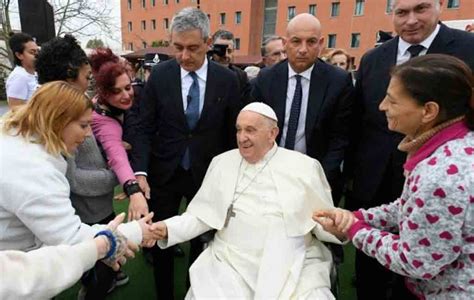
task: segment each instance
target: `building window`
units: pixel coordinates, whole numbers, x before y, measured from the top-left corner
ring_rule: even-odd
[[[352,33],[351,36],[351,48],[358,48],[360,45],[360,33]]]
[[[132,32],[133,28],[132,22],[130,20],[128,23],[128,31],[131,32]]]
[[[178,0],[176,0],[176,4],[179,4],[181,2]]]
[[[365,0],[356,0],[355,8],[354,13],[355,16],[360,16],[364,14],[364,8]]]
[[[168,5],[168,0],[163,0],[163,4]]]
[[[276,0],[270,1],[272,0],[267,0],[265,1],[264,12],[264,18],[263,31],[262,38],[266,36],[274,35],[275,33],[277,14],[277,4],[278,4]]]
[[[129,49],[130,51],[134,51],[133,43],[129,43]]]
[[[210,22],[211,19],[211,15],[209,14],[207,14],[207,16]]]
[[[142,0],[141,3],[142,1],[142,8],[146,8],[146,0]]]
[[[447,8],[459,8],[459,0],[448,0]]]
[[[151,0],[151,5],[152,7],[156,6],[156,0]]]
[[[147,42],[145,41],[142,42],[143,49],[147,48]]]
[[[296,11],[295,6],[289,6],[288,9],[288,20],[291,20],[296,15]]]
[[[327,47],[330,48],[336,48],[336,36],[337,38],[336,34],[329,34],[328,37],[328,42]]]
[[[132,8],[132,0],[128,0],[127,2],[128,10],[131,10]]]
[[[164,24],[163,22],[164,26],[164,29],[168,29],[169,27],[169,19],[168,18],[164,18]]]
[[[340,7],[340,3],[338,2],[333,2],[331,6],[331,17],[334,17],[339,16]]]
[[[142,31],[145,31],[146,29],[146,22],[147,21],[143,20],[141,22],[141,27]]]
[[[156,30],[156,20],[154,19],[151,20],[152,26],[152,30]]]
[[[313,4],[309,5],[308,13],[314,16],[316,15],[316,4]]]
[[[220,13],[220,23],[221,25],[225,25],[226,19],[226,14],[224,13]]]
[[[235,41],[235,48],[236,50],[240,50],[240,38],[236,38]]]
[[[387,0],[386,7],[386,13],[392,13],[393,9],[393,0]]]
[[[241,24],[241,12],[239,11],[238,10],[235,14],[235,23],[237,24]]]

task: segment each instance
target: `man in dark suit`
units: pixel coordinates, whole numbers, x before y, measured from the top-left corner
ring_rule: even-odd
[[[137,162],[134,166],[140,185],[146,189],[146,180],[151,188],[150,209],[154,211],[156,220],[166,219],[177,214],[182,196],[190,202],[200,186],[209,164],[213,157],[235,146],[235,121],[240,108],[238,81],[232,71],[206,59],[206,52],[211,41],[209,37],[209,20],[203,12],[194,8],[185,8],[174,16],[171,27],[171,44],[176,53],[176,58],[159,64],[154,67],[146,85],[142,117],[142,129],[136,138],[137,142],[132,148],[138,155]],[[173,255],[171,250],[162,250],[156,247],[153,252],[155,281],[158,299],[173,299]],[[194,260],[202,250],[202,244],[196,239],[191,242],[190,261]]]
[[[257,78],[253,92],[254,100],[265,102],[273,108],[277,115],[281,132],[277,138],[277,143],[283,147],[304,153],[320,161],[333,191],[333,200],[337,203],[342,192],[341,164],[343,160],[345,150],[349,143],[349,123],[353,98],[353,88],[350,74],[318,59],[319,52],[324,43],[324,39],[321,35],[321,27],[319,21],[313,16],[309,14],[300,14],[291,20],[288,25],[284,45],[288,59],[282,61],[271,67],[261,70]]]
[[[234,60],[235,45],[235,41],[233,33],[229,31],[221,29],[215,32],[212,37],[213,45],[212,55],[211,58],[216,62],[228,68],[234,72],[237,77],[239,84],[240,94],[242,106],[251,102],[250,99],[251,86],[250,86],[248,77],[245,71],[233,64]],[[214,51],[216,47],[223,47],[219,49],[225,49],[225,53],[218,53],[221,51]]]
[[[432,53],[450,54],[464,60],[474,71],[474,36],[462,31],[451,29],[438,22],[443,0],[396,0],[393,5],[393,24],[398,36],[382,44],[364,55],[361,61],[356,84],[356,95],[354,137],[351,147],[351,156],[347,158],[345,164],[352,179],[352,188],[346,196],[346,204],[349,209],[367,208],[391,202],[400,196],[404,182],[403,167],[406,156],[396,148],[403,137],[399,134],[389,131],[384,113],[379,111],[379,105],[385,96],[390,79],[390,68],[407,61],[412,57]],[[359,251],[356,255],[356,284],[359,299],[409,299],[410,295],[404,287],[403,278],[387,270],[376,261]]]

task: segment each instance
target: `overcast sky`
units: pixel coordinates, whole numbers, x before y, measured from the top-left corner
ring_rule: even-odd
[[[121,33],[120,28],[121,24],[120,19],[120,0],[85,0],[83,1],[95,2],[99,4],[105,4],[109,5],[112,9],[112,21],[117,29],[114,32],[114,36],[108,36],[100,30],[102,28],[91,28],[87,31],[94,32],[94,36],[92,37],[78,37],[81,42],[82,47],[84,47],[89,39],[95,37],[101,39],[107,44],[114,50],[121,50]],[[10,16],[13,28],[16,29],[21,30],[18,9],[17,5],[12,5],[10,11]]]

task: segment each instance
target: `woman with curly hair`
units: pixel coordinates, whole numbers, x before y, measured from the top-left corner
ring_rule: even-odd
[[[0,175],[0,250],[13,250],[30,251],[45,245],[72,245],[92,239],[104,226],[100,225],[90,226],[81,222],[71,205],[69,185],[65,176],[67,166],[64,157],[71,155],[91,132],[90,124],[93,105],[80,89],[64,81],[56,81],[45,84],[35,92],[30,101],[16,110],[6,114],[0,121],[0,164],[2,168]],[[147,223],[152,219],[152,213],[138,221],[120,225],[117,230],[135,244],[145,243],[148,247],[153,241],[153,227]]]
[[[80,46],[75,38],[71,35],[66,35],[63,37],[57,37],[44,44],[38,54],[36,64],[36,68],[38,75],[38,83],[43,84],[51,81],[62,80],[72,83],[82,90],[86,90],[89,84],[89,80],[92,78],[91,69],[87,56]]]
[[[114,189],[118,182],[113,171],[109,169],[93,135],[86,137],[83,143],[79,145],[74,155],[67,157],[67,170],[66,174],[71,190],[70,196],[71,202],[82,222],[90,225],[97,224],[105,224],[114,219],[115,215],[113,205]],[[58,80],[66,81],[76,86],[84,93],[88,87],[92,75],[88,57],[74,37],[69,34],[62,37],[57,37],[44,44],[38,55],[36,66],[40,84]],[[116,272],[102,264],[97,263],[95,270],[97,280],[85,280],[89,290],[86,294],[86,298],[102,298],[112,287],[124,285],[129,281],[129,277],[122,271]]]
[[[89,58],[96,83],[97,96],[94,98],[95,104],[93,115],[92,129],[96,138],[101,145],[104,151],[110,166],[115,173],[126,194],[130,199],[128,214],[129,220],[134,219],[138,219],[143,215],[148,214],[148,207],[146,199],[142,190],[137,181],[129,162],[126,150],[122,141],[124,116],[126,110],[130,109],[133,103],[133,99],[134,95],[130,77],[127,73],[125,66],[115,54],[108,48],[98,48],[91,54]]]

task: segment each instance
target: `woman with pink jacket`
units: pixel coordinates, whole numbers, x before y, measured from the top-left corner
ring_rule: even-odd
[[[110,49],[100,48],[93,53],[89,57],[92,70],[96,83],[96,88],[95,105],[93,115],[92,129],[95,137],[100,144],[111,168],[115,173],[124,191],[130,199],[128,214],[128,219],[138,219],[143,215],[148,214],[148,205],[142,189],[139,185],[130,164],[125,147],[122,139],[124,116],[126,110],[130,109],[133,103],[133,90],[130,78],[126,71],[125,65],[120,60]]]

